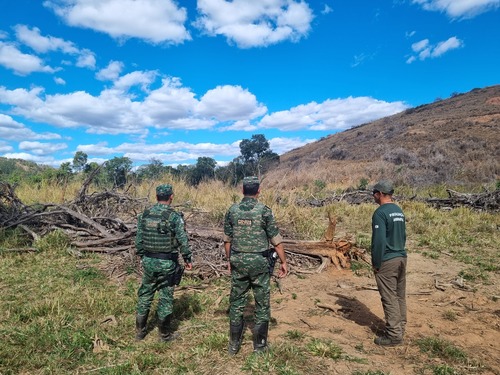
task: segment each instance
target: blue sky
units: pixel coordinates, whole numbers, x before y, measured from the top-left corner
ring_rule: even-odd
[[[500,0],[394,0],[390,1],[208,0],[173,1],[169,0],[0,0],[0,156],[25,159],[57,167],[63,162],[71,161],[77,151],[84,151],[91,161],[101,162],[117,156],[128,156],[136,166],[157,158],[167,165],[195,163],[198,157],[211,157],[222,165],[239,155],[239,142],[256,134],[265,134],[274,152],[280,154],[330,134],[457,93],[500,83]]]

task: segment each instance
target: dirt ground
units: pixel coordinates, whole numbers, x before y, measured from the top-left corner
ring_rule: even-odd
[[[276,321],[269,333],[270,342],[283,340],[287,331],[296,330],[310,337],[333,340],[350,356],[367,359],[367,365],[346,361],[338,361],[331,369],[331,374],[349,374],[355,371],[384,371],[394,375],[419,374],[426,365],[444,363],[438,359],[420,351],[416,341],[423,338],[436,337],[446,340],[467,353],[467,359],[481,363],[484,367],[478,368],[472,364],[458,365],[448,364],[464,373],[500,374],[500,302],[494,297],[500,294],[497,275],[492,274],[487,284],[470,284],[466,282],[462,288],[455,285],[460,271],[465,266],[444,256],[439,259],[428,259],[419,254],[410,254],[408,262],[407,288],[408,321],[404,345],[388,348],[377,346],[372,342],[377,333],[384,328],[383,311],[373,275],[355,275],[351,270],[339,271],[332,266],[318,274],[300,276],[292,274],[280,281],[282,293],[274,293],[272,299],[272,316]],[[251,341],[244,343],[243,350],[251,350]]]

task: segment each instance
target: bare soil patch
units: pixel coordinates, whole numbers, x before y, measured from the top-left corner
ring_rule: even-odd
[[[280,281],[282,293],[276,292],[273,296],[273,307],[272,314],[277,323],[270,331],[270,342],[277,342],[284,339],[288,330],[297,330],[310,337],[328,339],[340,345],[347,354],[368,360],[366,364],[339,361],[330,369],[332,374],[349,374],[356,370],[362,371],[377,370],[400,375],[421,373],[425,365],[440,364],[440,360],[420,351],[416,341],[428,337],[436,337],[446,340],[467,353],[468,359],[482,364],[482,368],[472,365],[452,365],[464,373],[500,374],[500,303],[493,298],[498,295],[498,277],[492,275],[488,284],[464,284],[465,290],[454,284],[463,265],[446,258],[434,260],[418,254],[409,254],[407,281],[408,324],[404,345],[392,348],[379,347],[373,343],[374,336],[384,328],[382,307],[374,278],[370,275],[357,276],[349,270],[339,271],[331,267],[319,274],[309,275],[303,278],[292,275]]]

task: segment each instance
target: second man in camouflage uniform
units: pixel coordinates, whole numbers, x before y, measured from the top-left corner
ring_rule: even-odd
[[[271,252],[268,250],[270,242],[274,247],[281,263],[278,277],[284,277],[287,273],[287,265],[281,237],[271,209],[258,201],[257,198],[260,192],[260,184],[257,177],[245,177],[243,183],[243,193],[244,197],[241,202],[232,205],[226,214],[224,225],[224,246],[231,273],[230,316],[230,331],[229,354],[235,355],[240,349],[244,326],[243,311],[247,303],[247,295],[251,288],[253,292],[255,301],[255,325],[253,335],[254,352],[266,351],[267,347],[267,340],[270,315],[270,277],[268,256]]]
[[[142,340],[147,333],[146,326],[148,317],[155,292],[159,293],[159,299],[157,311],[159,333],[161,341],[170,341],[172,337],[170,325],[173,308],[174,279],[176,274],[179,275],[180,267],[178,263],[179,251],[182,256],[187,270],[192,270],[191,252],[183,218],[181,214],[171,208],[173,197],[173,190],[171,185],[165,184],[156,188],[157,203],[138,216],[137,232],[135,244],[137,253],[141,258],[143,269],[142,283],[138,291],[138,297],[136,321],[136,339]]]

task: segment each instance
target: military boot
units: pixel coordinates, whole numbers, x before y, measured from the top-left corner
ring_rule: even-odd
[[[253,334],[253,338],[254,352],[259,353],[267,351],[268,330],[269,322],[263,322],[265,323],[260,323],[255,325]]]
[[[244,322],[242,319],[240,323],[235,323],[231,322],[230,325],[230,334],[228,352],[231,356],[237,354],[241,346],[242,338],[243,334]]]
[[[140,341],[144,339],[147,333],[147,321],[149,312],[147,312],[147,313],[143,315],[137,314],[136,317],[136,340]]]
[[[177,337],[172,334],[170,325],[171,321],[171,315],[167,315],[163,320],[159,320],[158,326],[159,332],[160,341],[164,342],[168,342],[173,340]]]

